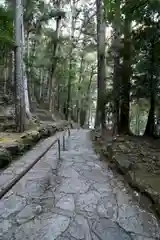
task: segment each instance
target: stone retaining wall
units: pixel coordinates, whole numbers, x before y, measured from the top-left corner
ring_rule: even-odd
[[[50,123],[44,124],[36,129],[25,132],[21,135],[15,140],[2,143],[0,143],[0,168],[2,168],[9,164],[9,163],[19,155],[23,154],[24,152],[28,150],[33,146],[40,140],[44,138],[46,138],[53,135],[58,131],[62,131],[70,124],[66,121],[61,121],[58,123]]]
[[[106,157],[109,162],[110,166],[114,168],[119,172],[124,175],[125,178],[132,188],[138,191],[148,197],[152,201],[152,206],[160,217],[160,152],[159,147],[155,147],[156,143],[155,144],[154,140],[149,141],[144,138],[133,137],[127,136],[118,136],[114,139],[107,140],[109,139],[106,135],[106,140],[98,139],[96,140],[100,146],[100,150],[102,154]]]

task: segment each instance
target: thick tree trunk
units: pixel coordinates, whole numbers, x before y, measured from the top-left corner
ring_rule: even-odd
[[[80,66],[79,75],[78,85],[77,96],[78,99],[76,101],[76,114],[75,118],[77,123],[81,122],[80,121],[80,105],[81,99],[79,99],[79,93],[81,89],[80,90],[80,85],[82,80],[83,66],[84,62],[83,64],[84,58],[84,53],[83,51],[81,58]],[[84,46],[84,42],[83,41],[83,45],[82,47]]]
[[[68,85],[67,88],[67,97],[66,112],[66,120],[69,120],[71,109],[71,89],[72,75],[71,70],[72,72],[72,57],[71,55],[73,54],[70,54],[70,58],[69,71]]]
[[[24,87],[24,96],[25,108],[25,112],[28,119],[31,119],[32,117],[32,115],[30,111],[29,95],[28,88],[28,84],[27,73],[26,66],[24,60],[23,61],[23,75],[24,81],[23,79]],[[25,49],[25,36],[24,29],[23,18],[23,14],[22,16],[22,57],[24,57]],[[23,7],[22,9],[22,15],[23,13]]]
[[[144,135],[149,136],[153,137],[152,136],[154,135],[155,131],[155,98],[154,94],[151,94],[150,103],[150,108],[148,118],[146,127]]]
[[[89,99],[90,92],[91,88],[92,81],[94,73],[93,72],[94,68],[92,67],[91,71],[90,78],[87,90],[87,99]]]
[[[10,57],[9,64],[9,81],[13,91],[13,88],[15,80],[15,56],[14,51],[11,51],[10,55],[9,59]]]
[[[130,130],[129,125],[129,113],[130,105],[129,107],[130,91],[130,85],[131,67],[131,22],[129,18],[130,17],[126,15],[125,19],[124,34],[124,41],[123,60],[122,76],[121,87],[121,100],[120,111],[120,115],[119,130],[118,128],[119,133],[129,134]]]
[[[117,134],[119,125],[119,116],[120,98],[120,83],[121,79],[120,75],[120,54],[121,48],[120,29],[120,21],[121,23],[120,14],[120,0],[116,0],[115,3],[115,15],[113,23],[113,29],[114,39],[112,44],[114,60],[113,82],[113,119],[112,117],[113,125],[113,130],[112,134],[115,135]]]
[[[42,96],[43,84],[43,70],[41,69],[39,69],[39,76],[40,80],[39,91],[39,96],[40,102],[42,100]]]
[[[137,97],[136,111],[136,122],[135,133],[138,137],[140,134],[140,113],[139,109],[140,111],[139,106],[139,100]]]
[[[120,93],[120,58],[118,53],[114,58],[114,66],[113,83],[113,130],[112,134],[115,135],[118,133],[119,125],[119,117],[120,113],[119,115],[120,101],[120,95],[119,97]]]
[[[97,78],[97,104],[96,111],[95,128],[97,128],[101,127],[102,129],[105,128],[105,84],[105,29],[106,27],[104,19],[104,12],[103,5],[101,0],[96,0],[97,14],[97,61],[98,59],[97,67],[98,71]]]
[[[154,136],[155,132],[155,95],[157,86],[156,86],[154,77],[155,67],[155,62],[154,49],[155,39],[153,39],[151,43],[151,54],[150,52],[151,58],[151,62],[149,71],[150,77],[149,85],[150,89],[150,109],[148,117],[148,119],[144,135],[150,136]]]
[[[57,88],[57,111],[60,111],[60,85],[58,81]]]
[[[16,0],[16,11],[15,16],[16,14],[15,24],[16,48],[15,61],[16,87],[16,104],[15,108],[16,112],[16,119],[17,131],[19,132],[23,132],[25,127],[25,111],[24,92],[23,73],[23,54],[22,50],[23,46],[22,41],[22,20],[23,22],[22,13],[22,4],[21,0]]]
[[[52,111],[53,111],[54,101],[54,87],[55,83],[54,74],[56,69],[57,61],[56,57],[57,55],[58,40],[59,36],[60,19],[61,18],[57,18],[56,25],[56,35],[54,43],[53,56],[51,70],[49,78],[49,110]]]
[[[89,123],[90,114],[90,103],[91,105],[90,98],[90,93],[91,87],[93,76],[93,72],[94,68],[92,67],[91,71],[90,78],[87,90],[85,101],[87,104],[87,106],[83,114],[84,118],[84,122],[83,126],[87,121],[87,116],[88,118],[88,122]],[[88,116],[87,114],[88,112]],[[90,126],[88,125],[90,124],[87,125]]]
[[[85,123],[86,119],[86,112],[87,114],[86,110],[81,109],[80,114],[80,126],[83,127]]]
[[[77,100],[76,103],[76,111],[77,109],[76,114],[76,122],[79,123],[79,118],[80,120],[79,116],[80,110],[79,104],[79,100]]]
[[[8,58],[7,60],[8,56],[6,56],[5,61],[3,75],[4,73],[3,79],[4,77],[4,84],[3,91],[4,95],[8,95],[8,90],[7,86],[8,80]]]
[[[73,63],[72,65],[73,59],[72,55],[73,49],[73,43],[75,27],[75,0],[73,0],[72,7],[71,5],[72,13],[72,21],[71,26],[72,24],[71,29],[71,43],[69,57],[70,60],[69,65],[69,74],[68,81],[67,92],[67,96],[66,113],[66,120],[69,120],[71,112],[71,87],[73,75],[72,71],[72,67]]]

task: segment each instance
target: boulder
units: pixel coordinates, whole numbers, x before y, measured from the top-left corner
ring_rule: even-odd
[[[141,169],[142,170],[137,170],[137,169],[133,171],[129,171],[126,176],[127,176],[127,179],[131,186],[136,187],[139,191],[140,192],[145,194],[152,202],[154,208],[159,215],[160,215],[160,187],[159,183],[160,181],[160,177],[159,175],[147,173]]]
[[[16,142],[14,143],[12,143],[5,147],[5,149],[9,152],[11,152],[9,153],[13,156],[18,155],[21,149],[20,145]]]
[[[133,166],[132,162],[131,162],[126,154],[120,154],[114,158],[119,168],[122,172],[126,173],[130,170],[131,170]]]
[[[112,145],[113,144],[108,144],[107,147],[107,151],[108,155],[107,153],[109,159],[112,159],[113,154]]]
[[[6,149],[0,148],[0,168],[2,168],[7,165],[11,162],[11,155],[10,154]]]
[[[41,139],[42,137],[38,130],[33,130],[33,131],[26,133],[22,135],[20,140],[19,141],[20,144],[24,146],[24,149],[29,149],[31,147]]]
[[[43,138],[44,138],[48,136],[49,135],[48,132],[48,128],[44,128],[46,127],[42,128],[44,127],[40,128],[39,129],[38,131],[42,139]]]

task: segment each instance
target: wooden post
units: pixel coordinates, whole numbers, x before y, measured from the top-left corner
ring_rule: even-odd
[[[70,129],[68,127],[68,136],[70,136]]]
[[[65,151],[65,136],[63,134],[63,151]]]
[[[59,161],[61,159],[60,148],[60,139],[58,139],[58,155]]]

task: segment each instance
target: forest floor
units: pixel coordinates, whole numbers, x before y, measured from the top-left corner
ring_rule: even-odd
[[[119,171],[124,177],[131,186],[134,189],[151,200],[151,204],[150,208],[154,209],[160,216],[160,146],[160,140],[156,140],[143,137],[129,136],[117,136],[113,141],[111,135],[106,133],[103,139],[98,135],[97,139],[96,144],[97,149],[101,151],[109,163],[111,168]]]

